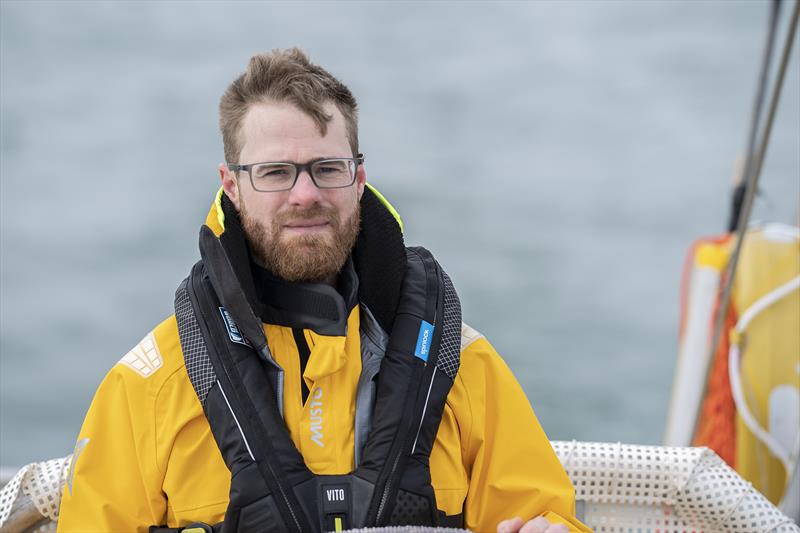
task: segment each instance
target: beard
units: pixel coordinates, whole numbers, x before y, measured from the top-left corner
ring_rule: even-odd
[[[356,203],[356,210],[343,222],[335,208],[316,204],[308,208],[296,208],[275,215],[269,228],[261,221],[250,215],[242,198],[240,216],[247,241],[257,262],[277,276],[290,282],[334,282],[353,249],[360,229],[360,204]],[[286,223],[310,218],[324,218],[332,231],[325,231],[319,234],[290,236],[283,234],[282,229]]]

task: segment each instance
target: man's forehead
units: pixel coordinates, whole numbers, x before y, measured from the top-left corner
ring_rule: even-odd
[[[241,128],[239,132],[243,156],[253,156],[267,149],[267,144],[277,149],[286,143],[299,142],[305,143],[318,142],[326,145],[341,144],[348,146],[344,117],[333,102],[327,102],[322,109],[333,118],[328,123],[324,136],[320,127],[310,115],[290,102],[278,102],[269,100],[250,105],[243,119]]]
[[[293,103],[270,100],[250,104],[243,119],[243,130],[267,130],[271,128],[287,128],[298,129],[313,128],[322,136],[320,129],[311,114],[301,109]],[[326,115],[331,116],[331,120],[326,123],[328,132],[336,125],[344,123],[344,118],[335,104],[331,102],[325,102],[322,107]]]

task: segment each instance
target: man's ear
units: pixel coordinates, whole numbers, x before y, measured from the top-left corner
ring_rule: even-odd
[[[356,173],[356,185],[358,197],[359,201],[363,194],[367,177],[366,169],[363,163],[357,166]]]
[[[233,204],[236,210],[240,211],[238,182],[236,173],[228,169],[227,165],[224,163],[220,163],[218,169],[220,176],[223,190]]]

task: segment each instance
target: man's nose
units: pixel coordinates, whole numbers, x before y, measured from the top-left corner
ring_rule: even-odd
[[[321,199],[321,191],[314,183],[308,171],[302,170],[298,176],[294,187],[290,190],[289,202],[294,205],[307,206],[315,203],[319,203]]]

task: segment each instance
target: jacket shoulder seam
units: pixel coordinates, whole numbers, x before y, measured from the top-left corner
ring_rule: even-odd
[[[469,456],[472,439],[472,435],[474,427],[474,414],[469,389],[464,382],[463,377],[459,374],[457,374],[457,377],[461,383],[461,386],[464,387],[465,392],[465,396],[467,400],[467,404],[469,416],[469,426],[467,431],[466,450]],[[470,466],[470,476],[471,474],[471,464]],[[462,451],[463,454],[463,448]]]
[[[471,452],[472,435],[474,427],[474,413],[469,388],[465,382],[461,372],[461,364],[459,370],[456,374],[455,379],[459,381],[460,386],[464,389],[464,394],[467,402],[468,426],[466,432],[466,441],[462,443],[461,449],[462,455],[466,452],[468,457]],[[464,352],[469,345],[483,336],[462,322],[461,339],[461,351],[462,365]],[[465,333],[469,334],[471,332],[478,334],[469,337],[465,336]],[[471,464],[470,466],[470,474],[471,472]]]
[[[165,467],[162,471],[161,463],[158,451],[158,444],[159,440],[158,431],[157,406],[165,387],[172,382],[175,377],[181,373],[186,373],[188,380],[188,373],[186,369],[182,346],[179,339],[178,343],[179,359],[175,364],[173,369],[164,376],[154,393],[152,405],[152,419],[154,440],[153,444],[155,464],[156,469],[162,477],[166,477],[166,462],[164,464]],[[169,318],[173,320],[175,330],[175,335],[179,337],[177,329],[177,322],[174,314]],[[195,394],[193,388],[191,393]],[[165,461],[169,459],[165,457]]]
[[[156,407],[163,390],[173,379],[177,375],[182,371],[186,371],[185,364],[181,364],[166,376],[155,392],[152,405],[153,413],[152,419],[154,440],[153,444],[154,448],[154,455],[157,470],[162,476],[162,477],[166,475],[166,471],[161,469],[160,459],[158,453],[158,429],[157,431],[158,422],[156,414]]]

